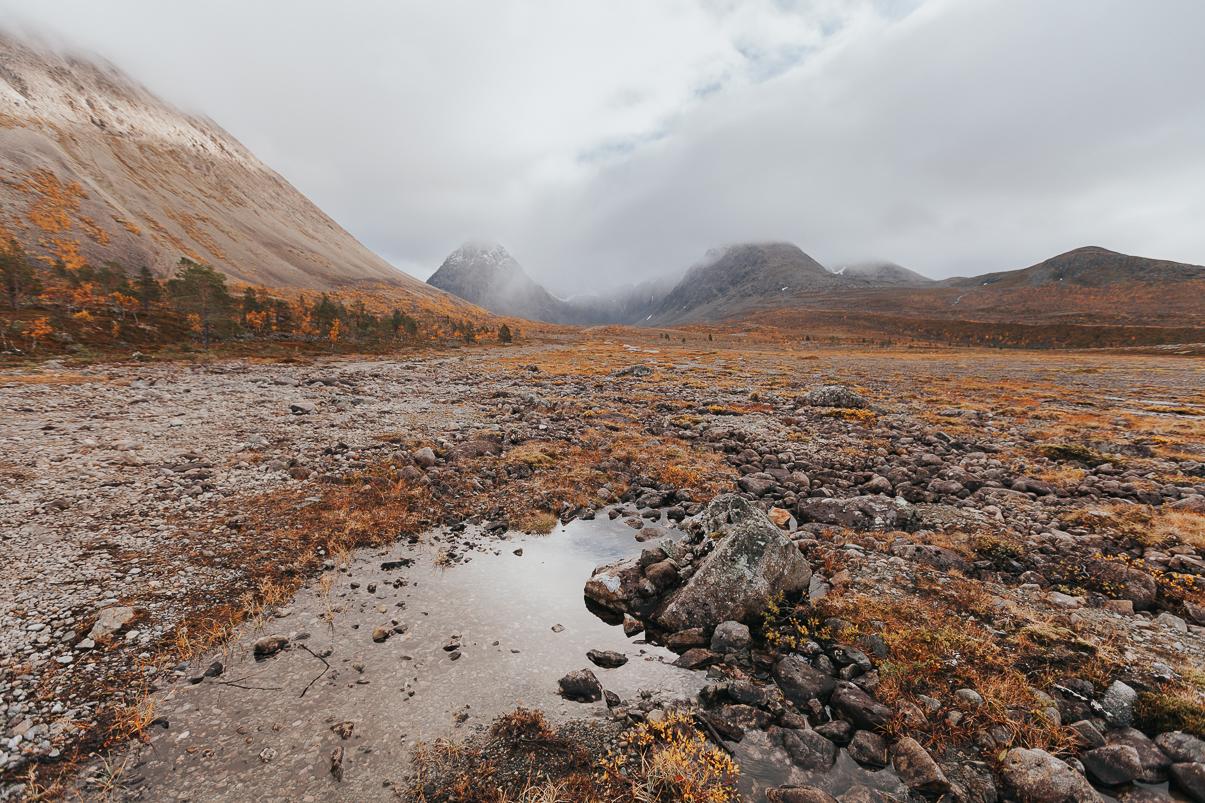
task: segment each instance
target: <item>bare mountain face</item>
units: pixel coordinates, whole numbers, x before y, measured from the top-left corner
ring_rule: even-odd
[[[882,286],[921,287],[934,284],[934,280],[892,262],[879,261],[853,264],[842,267],[836,273],[846,279],[864,282],[868,284]]]
[[[155,97],[113,67],[28,46],[0,33],[0,233],[16,237],[37,257],[71,267],[115,261],[131,271],[146,265],[161,275],[170,272],[182,255],[211,265],[235,279],[269,286],[324,289],[363,282],[385,282],[431,298],[439,295],[377,257],[214,122],[184,113]]]
[[[1123,254],[1094,246],[1086,246],[1061,254],[1024,269],[985,274],[976,277],[951,279],[946,283],[952,286],[973,287],[1024,288],[1063,283],[1095,288],[1125,283],[1173,283],[1205,279],[1205,267]]]
[[[498,314],[550,322],[569,322],[574,316],[566,303],[552,295],[528,276],[520,264],[500,244],[485,242],[470,242],[463,245],[446,258],[440,267],[427,281],[431,285]]]
[[[673,290],[662,300],[652,315],[652,322],[662,324],[726,319],[759,308],[785,304],[801,293],[835,289],[844,285],[845,281],[825,268],[792,243],[750,243],[731,246],[709,252],[705,261],[691,268]]]

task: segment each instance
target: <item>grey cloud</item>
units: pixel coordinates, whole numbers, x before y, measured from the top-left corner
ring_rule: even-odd
[[[1126,0],[828,0],[540,2],[359,3],[337,11],[325,1],[175,3],[0,0],[5,25],[24,22],[101,53],[167,98],[216,119],[368,245],[404,269],[425,277],[455,245],[474,235],[500,239],[539,280],[564,295],[680,269],[720,242],[789,238],[825,264],[884,257],[937,277],[1022,266],[1084,243],[1196,263],[1205,262],[1205,105],[1198,94],[1205,67],[1205,4],[1192,0],[1137,3]]]

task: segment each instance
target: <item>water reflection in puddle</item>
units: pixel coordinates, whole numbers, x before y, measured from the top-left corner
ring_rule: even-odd
[[[667,699],[694,698],[706,676],[671,666],[674,653],[624,636],[623,631],[596,618],[585,607],[581,588],[596,565],[638,553],[644,546],[621,520],[574,521],[548,536],[518,536],[485,542],[485,551],[470,552],[467,562],[444,568],[435,565],[433,546],[423,545],[359,552],[347,572],[334,572],[328,593],[317,583],[303,590],[285,611],[231,647],[222,676],[194,686],[182,681],[160,700],[156,713],[170,722],[168,731],[157,730],[133,771],[147,799],[222,799],[234,797],[263,800],[380,799],[394,796],[383,784],[401,779],[409,752],[417,741],[460,734],[520,705],[542,708],[552,720],[606,714],[602,703],[583,705],[556,696],[557,680],[568,671],[590,667],[608,689],[629,700],[645,689]],[[251,658],[251,643],[265,634],[291,635],[297,645],[259,664]],[[594,668],[585,657],[589,649],[619,650],[630,658],[618,669]],[[343,783],[335,782],[329,773],[329,753],[339,745],[345,750]],[[378,644],[371,639],[374,629],[397,625],[406,630]],[[346,741],[330,728],[346,721],[354,725]],[[386,569],[383,562],[414,559],[411,567]],[[443,648],[458,636],[460,659]],[[212,657],[194,662],[198,675]]]

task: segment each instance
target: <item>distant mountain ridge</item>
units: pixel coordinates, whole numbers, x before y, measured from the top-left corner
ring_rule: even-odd
[[[777,308],[807,308],[950,319],[961,318],[1005,322],[1062,321],[1140,324],[1143,320],[1186,323],[1205,320],[1205,300],[1193,304],[1191,297],[1205,298],[1205,267],[1125,255],[1097,247],[1078,248],[1027,268],[937,282],[890,261],[850,264],[833,273],[791,242],[738,243],[713,249],[677,281],[662,279],[627,288],[564,300],[552,296],[529,277],[500,246],[492,246],[480,254],[453,253],[430,282],[495,312],[538,320],[581,325],[614,323],[656,326],[731,320]],[[1190,297],[1160,292],[1183,286]]]
[[[985,274],[973,277],[951,279],[944,282],[950,286],[979,287],[995,286],[1005,288],[1035,287],[1063,282],[1088,287],[1103,287],[1124,282],[1157,283],[1173,283],[1205,278],[1205,267],[1170,261],[1127,255],[1096,246],[1086,246],[1063,253],[1026,268]]]

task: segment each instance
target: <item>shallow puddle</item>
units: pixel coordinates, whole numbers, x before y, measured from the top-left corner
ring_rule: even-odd
[[[606,624],[586,610],[581,589],[596,565],[637,553],[644,547],[627,524],[602,518],[569,523],[548,536],[521,536],[481,541],[483,549],[465,552],[466,562],[440,568],[432,544],[359,552],[347,572],[333,572],[327,593],[320,582],[304,589],[286,610],[232,646],[227,654],[196,661],[192,673],[200,674],[215,657],[226,663],[224,674],[193,685],[183,681],[160,699],[155,714],[167,718],[169,729],[152,728],[152,739],[126,772],[146,799],[364,800],[392,799],[415,743],[446,736],[461,736],[518,706],[539,707],[553,720],[606,715],[605,705],[568,702],[557,695],[557,680],[571,669],[592,668],[606,688],[628,701],[646,690],[666,699],[694,699],[706,676],[669,665],[677,656],[662,648],[625,637],[621,628]],[[255,662],[251,646],[261,635],[291,635],[294,645],[266,661]],[[585,657],[588,649],[620,650],[630,659],[618,669],[594,668]],[[331,777],[330,754],[340,745],[344,750],[342,783]],[[407,630],[375,644],[372,631],[398,623]],[[344,739],[335,727],[351,722],[351,737]],[[444,647],[454,640],[460,644],[458,660]],[[390,560],[415,564],[388,570]]]

